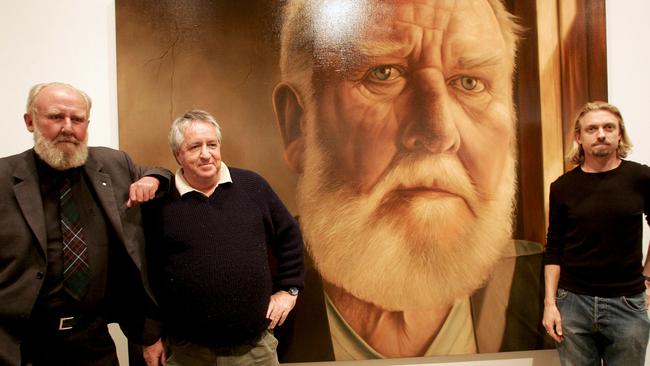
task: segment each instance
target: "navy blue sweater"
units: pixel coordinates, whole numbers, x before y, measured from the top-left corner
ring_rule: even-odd
[[[270,297],[274,291],[294,286],[302,289],[304,281],[303,256],[303,241],[297,223],[265,180],[253,172],[229,167],[233,183],[220,184],[210,198],[194,191],[181,197],[175,188],[169,197],[147,204],[144,211],[151,284],[159,304],[163,330],[177,337],[201,344],[218,347],[226,347],[257,338],[268,325],[266,314]]]

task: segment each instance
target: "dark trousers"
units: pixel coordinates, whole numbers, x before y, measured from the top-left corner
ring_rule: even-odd
[[[108,331],[106,318],[98,317],[82,318],[66,321],[61,324],[60,318],[54,319],[33,319],[32,324],[24,341],[21,346],[22,365],[41,366],[117,366],[118,362],[115,345]],[[70,329],[59,330],[71,325]]]

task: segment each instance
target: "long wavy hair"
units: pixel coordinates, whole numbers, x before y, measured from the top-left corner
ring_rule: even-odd
[[[632,145],[626,130],[623,118],[619,109],[615,106],[609,103],[602,101],[593,101],[585,104],[579,112],[575,120],[574,129],[571,136],[573,142],[571,148],[566,156],[566,160],[576,165],[579,165],[583,163],[585,159],[584,151],[581,145],[576,142],[575,134],[580,132],[582,119],[589,112],[602,110],[610,112],[617,118],[621,136],[621,140],[616,152],[618,158],[622,159],[626,157],[631,149]]]

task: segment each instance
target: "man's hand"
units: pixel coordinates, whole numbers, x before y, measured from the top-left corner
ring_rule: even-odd
[[[130,185],[129,194],[129,198],[126,204],[128,207],[132,207],[138,204],[143,203],[154,198],[157,190],[160,184],[159,180],[157,178],[149,176],[145,176]]]
[[[545,304],[544,308],[543,321],[543,325],[548,333],[555,341],[559,343],[563,341],[564,337],[563,336],[561,315],[557,308],[556,304]]]
[[[298,296],[294,296],[285,291],[279,291],[274,294],[271,297],[266,317],[271,320],[271,322],[268,327],[269,331],[273,329],[277,326],[283,324],[287,317],[289,313],[295,305]]]
[[[166,365],[166,356],[163,344],[160,338],[157,342],[149,346],[145,346],[143,349],[143,356],[146,362],[147,366],[153,366]]]

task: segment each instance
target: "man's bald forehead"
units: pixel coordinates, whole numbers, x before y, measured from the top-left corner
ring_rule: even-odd
[[[30,90],[28,95],[26,112],[29,113],[35,112],[35,110],[38,100],[44,93],[53,93],[59,90],[65,90],[70,91],[84,101],[86,105],[86,114],[88,114],[89,116],[92,105],[92,100],[85,92],[69,84],[60,82],[53,82],[49,83],[42,83],[34,85]]]
[[[35,101],[36,103],[40,100],[42,96],[57,93],[61,91],[66,91],[71,93],[82,99],[83,99],[83,95],[75,89],[71,87],[63,85],[49,85],[44,87],[43,87],[35,97]]]

